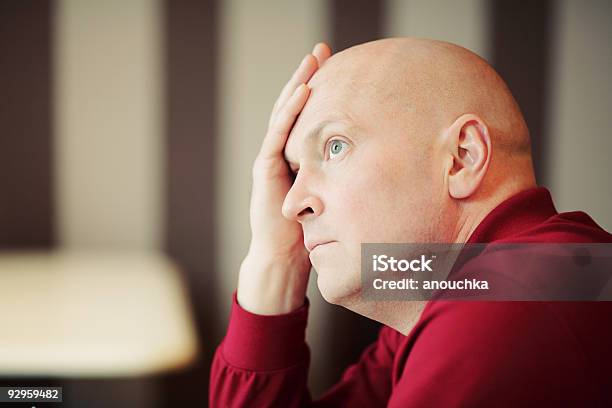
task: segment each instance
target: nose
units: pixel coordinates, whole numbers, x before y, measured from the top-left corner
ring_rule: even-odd
[[[310,217],[319,216],[323,210],[323,204],[320,198],[308,187],[313,183],[308,183],[309,177],[307,171],[300,171],[297,176],[292,186],[286,196],[282,208],[282,213],[285,218],[289,220],[301,222]]]

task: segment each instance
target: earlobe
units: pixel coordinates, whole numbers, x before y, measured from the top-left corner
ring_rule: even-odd
[[[474,194],[482,182],[487,171],[491,156],[491,141],[487,126],[476,114],[466,114],[458,118],[447,130],[447,143],[453,162],[452,169],[447,173],[449,193],[453,198],[464,199]]]

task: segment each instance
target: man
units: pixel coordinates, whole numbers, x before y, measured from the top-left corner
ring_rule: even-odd
[[[389,406],[396,407],[562,405],[605,405],[610,376],[605,371],[611,361],[610,303],[462,302],[371,302],[362,298],[360,243],[612,242],[612,237],[583,213],[557,214],[547,190],[536,186],[531,160],[529,134],[521,113],[505,83],[485,61],[461,47],[437,41],[404,38],[379,40],[354,47],[332,56],[329,47],[320,43],[307,55],[281,93],[273,109],[268,131],[253,167],[253,187],[251,203],[251,246],[242,264],[228,331],[214,358],[211,379],[211,406]],[[365,350],[359,362],[347,369],[341,380],[318,401],[312,401],[306,383],[309,354],[304,338],[308,309],[305,293],[311,264],[317,272],[317,284],[325,299],[385,324],[376,343]]]

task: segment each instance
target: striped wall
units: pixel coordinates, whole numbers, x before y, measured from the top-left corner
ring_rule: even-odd
[[[517,7],[513,0],[494,0],[489,3],[490,33],[491,54],[490,61],[507,83],[522,110],[531,135],[531,145],[536,179],[542,184],[548,184],[548,157],[546,153],[550,145],[547,123],[549,111],[549,88],[551,73],[551,60],[552,56],[551,37],[554,26],[553,3],[547,0],[529,2]]]
[[[612,49],[609,44],[612,37],[612,2],[604,0],[592,0],[585,2],[563,0],[558,3],[555,13],[556,34],[553,38],[551,46],[555,52],[551,64],[554,68],[550,88],[550,115],[548,124],[550,135],[548,167],[549,182],[560,212],[581,209],[587,211],[598,223],[608,230],[612,231],[612,162],[610,158],[612,151],[612,84],[610,77],[612,62]]]
[[[164,249],[179,265],[184,274],[195,316],[195,323],[198,330],[201,358],[186,371],[169,375],[161,380],[162,406],[172,407],[185,406],[206,406],[208,375],[214,347],[218,344],[221,331],[217,330],[219,312],[217,290],[215,281],[223,276],[216,260],[217,242],[215,231],[215,205],[216,185],[224,181],[216,177],[218,135],[217,128],[219,110],[217,98],[219,64],[217,60],[220,48],[219,31],[219,2],[215,0],[188,1],[184,0],[163,0],[164,59],[165,117],[165,149],[167,194],[164,199],[166,203]]]
[[[385,22],[386,29],[385,35],[391,37],[412,36],[453,42],[475,52],[489,61],[491,53],[489,39],[487,35],[491,27],[491,22],[488,16],[488,3],[484,0],[464,0],[460,1],[446,0],[388,0],[388,7]]]
[[[56,194],[54,181],[53,150],[54,95],[52,82],[54,58],[52,48],[54,36],[52,15],[53,1],[37,0],[2,0],[0,4],[0,248],[50,247],[56,243],[54,205]]]
[[[56,178],[56,218],[58,245],[73,249],[126,249],[159,250],[162,244],[162,212],[164,192],[164,163],[162,159],[163,101],[160,8],[159,1],[143,0],[110,0],[102,2],[94,0],[59,0],[57,4],[55,19],[56,25],[54,88],[55,92],[54,163]]]
[[[67,249],[164,251],[183,268],[196,314],[203,357],[193,368],[145,383],[116,383],[117,394],[134,401],[155,387],[158,406],[178,406],[188,401],[206,405],[207,371],[213,349],[223,334],[239,266],[249,243],[248,212],[252,162],[258,149],[275,97],[302,57],[317,41],[328,40],[336,51],[371,38],[411,35],[453,41],[482,55],[507,79],[525,113],[534,141],[534,158],[540,183],[551,188],[559,210],[585,209],[603,226],[612,230],[612,188],[608,180],[612,166],[607,154],[612,151],[609,68],[612,64],[609,40],[612,36],[612,3],[605,0],[531,2],[520,7],[508,0],[398,0],[226,1],[164,0],[100,1],[92,0],[0,0],[0,248],[63,248]],[[327,388],[376,333],[377,325],[323,302],[312,281],[309,291],[312,307],[308,338],[313,354],[311,382],[315,396]],[[348,334],[351,342],[329,335],[336,329]],[[96,386],[73,385],[84,393]]]

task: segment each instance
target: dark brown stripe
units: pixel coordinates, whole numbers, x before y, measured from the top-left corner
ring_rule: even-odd
[[[380,0],[330,0],[330,12],[331,30],[332,36],[331,45],[335,53],[354,45],[374,40],[379,38],[384,34],[383,25],[384,13],[387,2]]]
[[[1,0],[0,5],[0,244],[0,249],[13,248],[50,247],[55,244],[54,224],[52,121],[52,16],[53,0]]]
[[[551,52],[552,18],[554,3],[546,0],[519,2],[508,0],[495,0],[490,3],[491,20],[492,64],[508,84],[522,110],[531,134],[533,157],[538,184],[546,184],[547,180],[546,167],[548,134],[547,123]]]
[[[339,380],[343,371],[351,364],[355,362],[366,347],[376,339],[381,324],[340,307],[334,307],[330,312],[328,325],[337,335],[331,335],[325,340],[329,342],[330,355],[325,372],[317,373],[313,387],[313,392],[316,396]],[[381,38],[384,34],[383,19],[386,8],[386,1],[368,0],[331,0],[330,5],[330,16],[332,39],[331,44],[335,53],[355,45]]]
[[[0,0],[0,249],[48,248],[55,245],[54,222],[52,116],[52,68],[53,16],[54,0]],[[16,384],[23,386],[62,386],[58,379],[42,378],[9,377],[5,376],[0,379],[0,385],[5,386]]]
[[[214,276],[216,272],[214,257],[215,241],[214,237],[215,171],[216,107],[215,100],[217,77],[215,70],[218,39],[217,34],[217,0],[165,0],[164,4],[165,32],[166,96],[167,124],[166,131],[167,176],[166,250],[180,265],[184,273],[195,312],[202,356],[198,364],[188,371],[169,376],[163,381],[165,398],[164,406],[207,406],[208,375],[218,335],[214,331],[218,314],[215,310]]]

